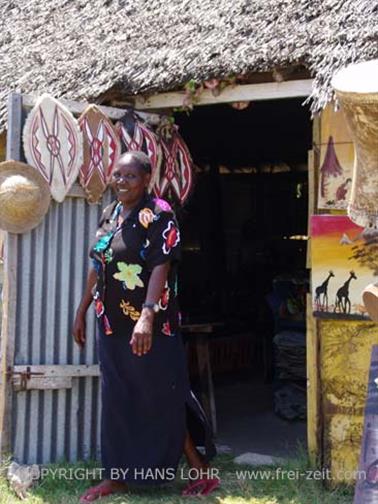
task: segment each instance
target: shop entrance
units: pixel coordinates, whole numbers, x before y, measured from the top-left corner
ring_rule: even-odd
[[[250,452],[287,456],[306,443],[306,379],[305,296],[309,286],[306,264],[308,202],[307,156],[312,144],[312,127],[309,109],[302,105],[302,98],[251,103],[241,111],[228,104],[196,107],[191,114],[177,113],[175,119],[194,159],[195,167],[195,182],[191,198],[179,215],[183,232],[183,255],[180,283],[183,323],[214,323],[214,330],[208,337],[217,412],[217,443],[229,446],[235,454]],[[195,359],[191,359],[191,371],[194,388],[196,384]]]

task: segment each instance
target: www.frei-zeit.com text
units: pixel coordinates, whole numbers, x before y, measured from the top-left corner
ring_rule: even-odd
[[[42,479],[46,478],[76,480],[93,480],[108,477],[115,480],[126,481],[130,481],[134,480],[139,482],[155,480],[174,481],[175,479],[188,480],[203,478],[216,478],[225,479],[230,478],[243,481],[276,480],[331,480],[335,478],[366,480],[366,471],[336,471],[337,474],[331,472],[328,468],[309,470],[288,469],[279,467],[268,469],[243,469],[231,471],[224,473],[221,469],[213,467],[204,469],[189,468],[179,468],[177,471],[173,468],[163,468],[165,469],[151,468],[131,469],[114,467],[106,472],[104,468],[99,467],[95,468],[81,467],[67,468],[61,467],[55,468],[42,466],[30,476],[34,479]]]

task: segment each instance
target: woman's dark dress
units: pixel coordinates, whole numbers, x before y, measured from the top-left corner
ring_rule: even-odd
[[[167,202],[146,195],[117,230],[117,216],[121,207],[116,201],[105,208],[91,253],[98,276],[94,297],[95,307],[100,329],[98,339],[99,357],[102,376],[102,407],[101,440],[102,463],[107,478],[146,485],[159,484],[172,480],[182,453],[186,429],[190,432],[197,443],[205,445],[207,460],[215,454],[209,426],[202,409],[190,390],[187,372],[186,358],[179,328],[179,313],[177,301],[176,269],[179,258],[179,248],[180,236],[175,217]],[[139,317],[146,294],[151,271],[154,267],[168,261],[171,265],[167,282],[159,302],[160,310],[155,316],[152,349],[145,355],[140,357],[133,354],[129,343],[134,326]]]

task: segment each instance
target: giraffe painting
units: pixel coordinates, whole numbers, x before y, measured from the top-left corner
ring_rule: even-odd
[[[355,275],[354,271],[350,271],[350,275],[346,282],[337,290],[335,304],[334,308],[334,312],[346,313],[349,314],[351,310],[351,302],[349,296],[349,285],[352,279],[357,279],[356,275]]]
[[[332,270],[330,270],[328,275],[326,279],[320,285],[316,287],[315,292],[316,296],[315,297],[315,301],[317,309],[317,310],[322,311],[328,311],[328,284],[331,278],[335,276]]]
[[[369,320],[369,314],[362,305],[362,293],[367,284],[378,283],[378,234],[373,230],[365,229],[351,221],[347,216],[322,214],[311,216],[311,267],[312,306],[314,318],[327,319]]]

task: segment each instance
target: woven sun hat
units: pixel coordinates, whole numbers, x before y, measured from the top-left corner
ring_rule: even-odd
[[[9,232],[16,233],[23,233],[32,229],[38,225],[48,210],[51,199],[49,185],[38,171],[34,168],[24,163],[11,160],[0,163],[0,228]]]
[[[373,321],[378,322],[378,283],[376,284],[369,284],[364,290],[362,294],[363,301],[366,309],[367,309],[369,315]]]

